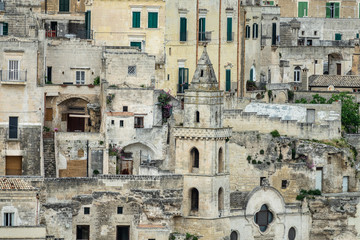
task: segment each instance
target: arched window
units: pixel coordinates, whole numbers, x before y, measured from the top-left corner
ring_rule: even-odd
[[[218,210],[220,211],[224,210],[224,193],[223,188],[219,188],[218,195]]]
[[[246,25],[246,33],[245,38],[250,38],[251,34],[250,36],[251,29],[250,31],[250,26],[248,25]]]
[[[196,118],[195,120],[198,124],[200,121],[200,115],[199,111],[196,111],[196,114],[195,118]]]
[[[294,82],[300,82],[300,76],[301,68],[298,66],[294,68]]]
[[[254,39],[258,38],[258,25],[259,24],[255,23],[253,25],[253,37]]]
[[[191,159],[192,167],[195,168],[199,168],[199,150],[198,152],[197,148],[193,147],[195,148],[192,148],[191,153],[190,151]]]
[[[218,124],[218,112],[216,110],[215,115],[215,123]]]
[[[289,230],[288,235],[288,239],[291,240],[295,240],[296,236],[296,231],[294,227],[291,227]]]
[[[263,204],[260,210],[260,211],[255,214],[254,219],[255,223],[259,226],[261,232],[265,232],[268,226],[273,220],[273,216],[272,212],[269,211],[267,205]]]
[[[198,211],[199,207],[199,192],[196,188],[192,188],[190,193],[191,195],[191,211]]]
[[[230,240],[238,240],[238,233],[236,231],[232,231],[230,236]]]
[[[254,70],[256,70],[254,65],[253,64],[250,70],[250,81],[254,81],[255,83],[256,79],[256,71]]]
[[[218,172],[220,173],[224,171],[224,165],[223,156],[223,152],[222,148],[220,148],[218,154]]]

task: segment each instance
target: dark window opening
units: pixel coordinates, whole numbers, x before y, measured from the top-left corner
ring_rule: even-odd
[[[294,227],[291,227],[289,230],[288,235],[288,239],[291,240],[295,240],[296,235],[296,231]]]
[[[198,211],[199,207],[199,193],[197,189],[195,188],[194,187],[191,191],[191,211]]]
[[[267,178],[265,177],[260,177],[260,186],[263,186],[263,180]]]
[[[202,71],[201,69],[200,76],[201,77],[203,77],[204,73],[203,69]]]
[[[111,120],[111,125],[114,125],[115,121],[113,120]]]
[[[123,214],[123,207],[117,207],[117,214]]]
[[[90,237],[90,226],[88,225],[77,225],[76,230],[76,239],[79,240],[88,240],[90,239],[89,235]]]
[[[196,111],[196,120],[195,120],[198,124],[200,121],[200,115],[199,111]]]
[[[115,239],[120,240],[130,240],[130,226],[117,226],[117,238]]]
[[[128,112],[128,106],[123,106],[123,112]]]
[[[9,117],[9,139],[17,139],[18,137],[18,117]]]
[[[260,210],[260,211],[255,214],[254,219],[255,223],[259,226],[261,232],[265,232],[268,227],[268,226],[273,220],[273,216],[272,212],[269,211],[267,205],[263,204]]]
[[[230,236],[230,240],[238,240],[238,233],[236,231],[232,231]]]
[[[4,213],[4,226],[14,226],[14,213]]]
[[[134,128],[144,128],[144,117],[135,117],[134,120]]]
[[[286,180],[282,180],[282,184],[281,187],[282,189],[286,189],[288,184],[288,181]]]
[[[191,151],[190,153],[191,157],[192,167],[195,168],[199,168],[199,150],[198,152],[197,148],[194,147]]]
[[[90,207],[84,207],[84,214],[90,214]]]
[[[52,83],[52,68],[53,67],[49,66],[47,68],[47,75],[45,83]]]
[[[120,120],[120,127],[124,127],[124,121],[122,120]]]

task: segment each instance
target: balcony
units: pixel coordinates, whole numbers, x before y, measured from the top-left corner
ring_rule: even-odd
[[[199,42],[210,42],[211,40],[211,32],[199,32]]]
[[[23,71],[17,70],[0,70],[0,80],[1,84],[25,84],[27,80],[27,70]]]

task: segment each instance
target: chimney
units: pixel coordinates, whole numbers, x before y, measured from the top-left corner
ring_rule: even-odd
[[[310,70],[305,67],[306,68],[302,69],[301,78],[301,90],[309,91],[307,90],[309,90],[308,77],[308,71]]]

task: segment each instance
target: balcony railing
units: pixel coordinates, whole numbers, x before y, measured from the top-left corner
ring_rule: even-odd
[[[17,70],[0,70],[0,81],[3,82],[26,82],[27,80],[27,70],[23,71]]]
[[[211,32],[199,32],[199,41],[202,42],[210,42],[211,40]]]
[[[178,93],[184,93],[184,91],[188,89],[189,84],[188,83],[184,83],[182,84],[178,84]]]

